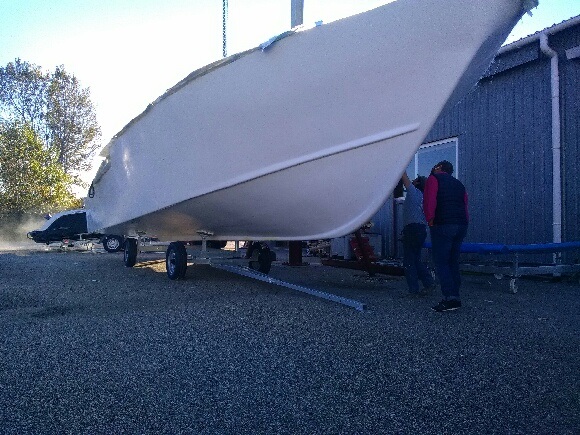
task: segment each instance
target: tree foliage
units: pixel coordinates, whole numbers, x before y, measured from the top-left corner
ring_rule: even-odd
[[[51,148],[56,151],[59,162],[67,173],[71,173],[70,169],[90,170],[90,161],[99,145],[100,129],[96,120],[96,115],[90,99],[90,93],[88,88],[81,88],[76,77],[69,75],[60,65],[53,74],[48,87],[48,99],[47,122]]]
[[[80,200],[74,197],[70,189],[74,178],[65,173],[54,152],[44,147],[43,143],[30,125],[16,122],[6,122],[0,125],[0,216],[12,215],[29,212],[42,213],[80,207]]]
[[[42,72],[38,66],[16,59],[14,63],[10,63],[4,68],[0,67],[0,120],[13,122],[17,121],[29,124],[40,137],[44,137],[46,132],[44,120],[46,116],[47,104],[47,89],[49,81],[49,75]]]
[[[43,142],[48,151],[61,165],[65,173],[71,175],[90,169],[92,157],[100,145],[100,128],[96,120],[96,114],[90,98],[90,88],[82,88],[76,78],[65,70],[63,66],[57,67],[53,73],[45,73],[36,65],[17,59],[0,68],[0,122],[27,124]]]

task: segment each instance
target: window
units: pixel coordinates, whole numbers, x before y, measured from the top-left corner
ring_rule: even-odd
[[[407,167],[407,172],[410,178],[412,179],[419,175],[428,176],[431,170],[435,164],[443,160],[448,160],[454,165],[454,175],[457,175],[458,161],[458,138],[451,138],[422,145],[417,152]]]
[[[86,223],[86,213],[81,213],[66,214],[60,217],[53,222],[48,229],[54,232],[62,233],[66,236],[71,236],[75,234],[85,233],[87,232]]]

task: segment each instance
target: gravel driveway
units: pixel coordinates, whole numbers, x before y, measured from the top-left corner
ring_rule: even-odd
[[[0,252],[0,434],[83,433],[323,434],[424,433],[579,434],[580,430],[580,289],[578,281],[520,280],[518,294],[509,294],[508,283],[488,276],[464,275],[463,308],[457,312],[435,313],[429,307],[439,301],[439,294],[420,299],[408,298],[403,278],[378,275],[371,279],[362,272],[316,265],[294,268],[274,263],[270,276],[364,302],[369,309],[363,312],[283,287],[253,280],[206,266],[189,266],[185,281],[168,281],[159,254],[142,255],[135,269],[126,269],[119,254],[23,250]]]

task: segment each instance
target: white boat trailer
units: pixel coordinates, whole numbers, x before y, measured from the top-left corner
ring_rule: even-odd
[[[127,267],[133,267],[136,263],[137,252],[161,252],[166,251],[166,265],[168,277],[173,280],[184,279],[188,263],[210,265],[211,267],[272,284],[288,288],[354,308],[359,311],[366,311],[366,306],[363,302],[343,297],[330,293],[294,284],[268,276],[273,257],[270,252],[256,249],[250,259],[245,259],[238,257],[226,257],[223,250],[210,250],[207,246],[207,239],[203,236],[201,245],[190,245],[180,242],[161,242],[148,238],[139,239],[133,238],[128,238],[125,243],[124,262]]]

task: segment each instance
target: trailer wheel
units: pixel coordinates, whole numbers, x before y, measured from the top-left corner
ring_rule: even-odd
[[[123,247],[123,241],[122,237],[114,235],[103,236],[103,246],[106,252],[112,253],[120,251]]]
[[[275,253],[271,251],[268,247],[259,246],[257,249],[257,256],[255,252],[252,256],[252,260],[249,262],[249,267],[262,273],[267,274],[270,272],[272,262],[276,259]],[[258,258],[256,262],[256,257]]]
[[[183,279],[185,275],[187,267],[187,252],[184,244],[180,242],[171,242],[167,248],[166,257],[166,268],[169,279],[174,280]]]
[[[137,239],[133,238],[127,238],[124,245],[124,263],[126,267],[132,267],[136,264],[137,252]]]

